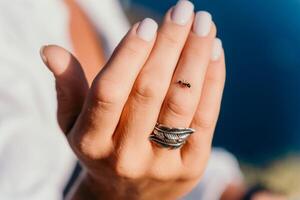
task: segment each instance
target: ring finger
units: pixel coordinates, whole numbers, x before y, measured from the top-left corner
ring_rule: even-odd
[[[114,136],[114,141],[116,141],[118,147],[122,148],[122,153],[124,158],[133,157],[137,157],[141,160],[151,157],[153,154],[152,146],[149,142],[148,138],[154,127],[158,117],[162,103],[168,90],[173,74],[185,43],[190,31],[193,21],[194,14],[193,9],[193,4],[185,0],[177,2],[176,6],[168,11],[162,24],[158,31],[157,38],[151,53],[146,63],[143,67],[136,80],[134,86],[123,110],[119,125]],[[135,165],[139,165],[137,161]]]
[[[189,127],[195,113],[201,94],[202,86],[205,78],[206,70],[210,60],[213,40],[214,40],[216,33],[216,29],[212,21],[211,15],[207,12],[201,11],[196,14],[192,31],[189,36],[180,58],[170,86],[164,101],[159,117],[158,122],[164,125],[172,127]],[[165,149],[157,148],[156,153],[165,151]]]

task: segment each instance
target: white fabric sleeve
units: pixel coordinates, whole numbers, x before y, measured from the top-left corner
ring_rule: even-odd
[[[59,130],[52,126],[50,121],[48,124],[43,117],[42,111],[39,107],[38,99],[35,99],[38,95],[33,83],[23,77],[19,77],[17,73],[7,72],[6,74],[3,69],[3,64],[13,69],[13,66],[0,61],[0,118],[0,199],[11,200],[23,200],[27,199],[33,200],[48,199],[50,200],[61,199],[62,192],[58,189],[63,187],[61,179],[66,176],[62,174],[62,167],[68,167],[68,159],[67,144]]]
[[[130,28],[130,25],[125,14],[122,9],[119,0],[101,0],[101,3],[99,3],[99,0],[75,0],[80,4],[84,11],[89,14],[90,19],[96,27],[97,31],[106,37],[102,38],[107,55],[110,56],[113,51]]]
[[[199,184],[194,188],[192,192],[182,199],[187,200],[219,200],[221,196],[229,184],[233,183],[237,184],[239,183],[243,183],[243,176],[238,163],[237,159],[231,154],[225,150],[221,148],[213,148],[208,164],[203,177]]]
[[[26,0],[17,2],[5,1],[0,1],[0,97],[0,199],[7,200],[53,200],[62,199],[62,191],[66,179],[72,171],[72,166],[74,163],[73,155],[68,147],[67,143],[56,122],[56,99],[54,81],[51,75],[41,61],[39,57],[39,48],[42,43],[47,43],[43,37],[55,38],[55,33],[52,35],[47,34],[40,21],[43,17],[42,12],[40,18],[34,14],[34,9],[40,10],[34,2]],[[46,28],[56,28],[53,30],[64,30],[60,27],[56,27],[59,23],[50,24]],[[52,8],[49,5],[45,11],[53,12]],[[43,3],[47,1],[35,1]],[[54,9],[56,13],[59,9]],[[45,16],[49,15],[49,13],[45,13]],[[52,20],[48,18],[48,23]],[[55,43],[59,43],[60,39]],[[61,16],[57,14],[54,16]]]

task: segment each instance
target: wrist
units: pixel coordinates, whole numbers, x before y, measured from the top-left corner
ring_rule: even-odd
[[[102,193],[100,189],[97,189],[101,186],[97,187],[98,183],[94,183],[94,181],[86,172],[82,172],[82,173],[76,182],[71,191],[68,195],[67,198],[69,200],[80,200],[89,199],[93,200],[95,199],[99,199],[102,197]]]
[[[134,189],[132,188],[127,184],[125,184],[121,183],[126,181],[122,181],[112,178],[108,180],[102,180],[94,177],[88,173],[87,172],[83,172],[77,181],[72,190],[68,196],[67,200],[83,200],[90,199],[88,200],[109,199],[113,200],[116,199],[137,199],[137,195]]]
[[[105,181],[102,181],[98,180],[90,175],[90,174],[86,172],[82,172],[82,173],[76,182],[69,195],[67,199],[72,200],[83,200],[90,199],[88,200],[109,199],[116,199],[120,195],[113,188],[111,184],[112,181],[106,181],[105,185]]]

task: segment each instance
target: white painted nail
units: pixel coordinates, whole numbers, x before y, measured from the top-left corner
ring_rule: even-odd
[[[193,13],[194,9],[194,4],[187,0],[179,0],[176,5],[173,9],[171,14],[171,18],[173,22],[179,25],[186,25],[190,19]]]
[[[47,65],[47,58],[44,54],[44,49],[48,46],[46,45],[45,45],[41,47],[39,52],[40,54],[40,58],[41,56],[42,60],[44,63],[45,64]]]
[[[205,11],[199,11],[198,13],[197,11],[195,18],[193,28],[193,30],[198,36],[203,37],[207,36],[210,32],[212,24],[212,18],[211,14]]]
[[[222,41],[218,38],[216,38],[213,43],[212,50],[211,60],[214,61],[220,60],[219,59],[222,54],[223,49],[222,45]]]
[[[156,34],[158,26],[156,22],[153,19],[149,18],[145,18],[139,25],[137,29],[137,35],[142,39],[146,41],[152,41]]]

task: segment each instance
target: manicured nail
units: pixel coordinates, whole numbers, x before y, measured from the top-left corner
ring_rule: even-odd
[[[174,7],[172,11],[171,16],[172,21],[179,25],[186,25],[190,19],[193,13],[194,9],[194,4],[187,0],[181,0],[179,1],[178,1],[175,7]]]
[[[142,39],[146,41],[152,41],[156,34],[158,26],[156,22],[152,19],[148,18],[145,18],[139,25],[137,29],[137,35]]]
[[[47,65],[47,59],[45,55],[44,54],[44,50],[46,46],[47,48],[47,45],[45,45],[41,47],[40,50],[40,55],[44,63]]]
[[[223,47],[222,46],[222,41],[218,38],[216,38],[213,43],[212,50],[211,60],[214,61],[215,61],[219,60],[220,56],[221,56]]]
[[[207,36],[210,32],[212,24],[212,15],[205,11],[199,11],[198,13],[197,11],[195,18],[193,28],[193,30],[198,36],[203,37]]]

